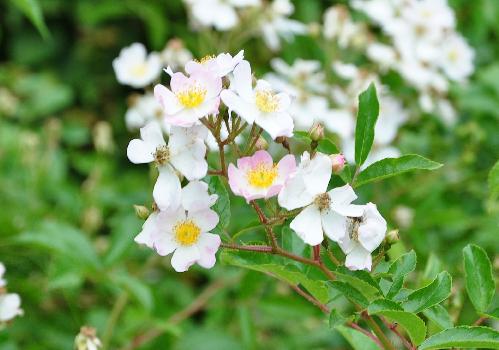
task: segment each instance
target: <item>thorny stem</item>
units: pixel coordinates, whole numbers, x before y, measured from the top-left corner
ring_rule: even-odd
[[[276,236],[274,234],[272,226],[283,222],[286,218],[295,215],[294,211],[287,213],[282,213],[272,218],[268,218],[257,203],[254,201],[249,202],[256,212],[260,222],[264,227],[271,246],[255,245],[240,245],[229,243],[222,243],[221,247],[229,249],[233,249],[278,255],[296,261],[319,268],[330,280],[335,280],[336,276],[324,265],[320,258],[320,245],[314,248],[314,259],[309,259],[289,252],[279,247]],[[239,121],[232,122],[232,128],[229,132],[229,136],[226,140],[222,141],[220,137],[220,128],[222,121],[220,116],[214,126],[212,121],[202,118],[201,121],[211,132],[215,138],[219,148],[221,170],[209,170],[209,174],[227,177],[227,173],[225,159],[224,146],[233,142],[236,136],[242,132],[247,125],[245,123],[238,129]],[[347,323],[348,326],[357,330],[368,336],[381,346],[388,350],[395,350],[394,346],[383,332],[377,323],[365,312],[361,313],[376,336],[352,322]],[[249,154],[255,145],[263,130],[255,124],[253,124],[248,141],[248,146],[243,154]],[[153,330],[143,335],[139,340],[135,339],[133,344],[123,350],[132,350],[144,343],[160,335],[162,330]],[[324,312],[330,313],[327,307],[295,285],[290,285],[294,290],[314,305],[318,307]],[[326,248],[327,254],[333,263],[337,265],[341,264],[334,256],[330,250]],[[408,342],[395,328],[389,327],[392,331],[400,337],[404,343]],[[361,168],[357,168],[352,181],[353,184]],[[283,140],[283,146],[289,150]],[[228,123],[226,128],[229,129]]]
[[[304,298],[312,304],[316,306],[323,312],[328,315],[330,311],[327,306],[323,304],[315,298],[304,291],[296,285],[292,284],[288,284],[293,290]]]
[[[369,326],[371,328],[386,350],[396,350],[394,346],[388,338],[375,320],[365,312],[362,312],[362,315],[365,320]]]
[[[474,326],[478,326],[482,324],[483,322],[487,320],[487,317],[483,316],[479,317],[473,324]]]
[[[416,350],[416,347],[411,344],[397,329],[397,324],[392,324],[383,319],[381,319],[388,329],[390,329],[393,333],[399,337],[406,348],[410,350]]]

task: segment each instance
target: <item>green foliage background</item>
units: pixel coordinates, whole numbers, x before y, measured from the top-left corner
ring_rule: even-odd
[[[0,350],[69,349],[80,326],[86,324],[96,327],[100,336],[111,349],[118,349],[151,329],[161,329],[163,334],[139,349],[310,349],[348,349],[340,334],[329,329],[320,313],[285,286],[264,275],[219,264],[210,271],[194,268],[188,273],[177,274],[172,271],[167,260],[135,244],[132,239],[142,224],[133,211],[132,204],[148,202],[152,183],[143,167],[130,166],[124,151],[131,136],[124,124],[126,97],[130,91],[116,82],[111,64],[121,48],[135,41],[143,41],[150,50],[161,50],[169,38],[180,37],[197,56],[224,50],[236,51],[243,48],[257,72],[266,72],[271,55],[259,40],[251,40],[243,46],[218,35],[193,33],[189,28],[184,7],[180,1],[167,0],[79,1],[45,0],[39,2],[48,30],[36,20],[42,36],[20,10],[24,1],[2,1],[0,7],[0,259],[6,266],[10,290],[22,296],[25,314],[0,333]],[[494,0],[452,0],[460,29],[476,50],[476,71],[468,86],[451,90],[460,114],[458,125],[449,130],[431,116],[422,116],[410,122],[401,132],[397,142],[403,153],[418,153],[446,165],[438,171],[406,175],[387,182],[366,185],[359,191],[362,196],[378,204],[393,228],[397,226],[393,216],[396,206],[403,205],[415,209],[414,225],[400,231],[403,240],[389,252],[393,257],[414,248],[418,255],[418,272],[410,283],[419,286],[430,280],[442,269],[451,271],[457,294],[449,301],[451,312],[458,316],[458,323],[472,322],[475,314],[465,293],[461,249],[470,242],[481,245],[497,263],[499,218],[498,196],[491,194],[487,184],[488,173],[499,157],[499,63],[498,59],[499,3]],[[312,39],[300,37],[283,48],[282,56],[288,60],[298,57],[324,59],[324,53]],[[330,1],[295,0],[296,18],[306,22],[318,21]],[[206,289],[215,291],[204,308],[193,317],[176,323],[179,313]],[[232,217],[238,220],[229,227],[231,234],[255,222],[256,218],[245,209],[241,200],[233,200]],[[98,134],[109,131],[103,121],[111,125],[112,137],[107,144],[97,143]],[[249,230],[249,237],[259,238],[262,232]]]

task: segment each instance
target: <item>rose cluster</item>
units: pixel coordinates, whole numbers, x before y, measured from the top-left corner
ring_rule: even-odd
[[[21,308],[21,300],[20,296],[16,293],[8,293],[6,288],[7,282],[3,277],[6,271],[4,264],[0,262],[0,329],[8,322],[15,318],[15,317],[23,314],[23,310]]]
[[[218,142],[222,169],[210,171],[210,175],[226,177],[233,194],[244,197],[251,204],[260,199],[267,200],[276,196],[279,206],[294,214],[289,226],[306,243],[312,246],[320,245],[325,236],[338,244],[346,255],[345,265],[350,269],[371,269],[371,253],[382,243],[388,226],[374,204],[358,205],[352,203],[357,197],[350,185],[328,189],[333,170],[343,166],[343,156],[324,154],[315,150],[303,152],[298,165],[294,154],[287,154],[275,164],[270,153],[262,149],[253,153],[254,145],[262,132],[266,132],[271,139],[284,144],[293,136],[294,122],[290,114],[291,98],[288,93],[276,91],[266,80],[254,80],[250,64],[240,51],[235,57],[226,53],[197,60],[190,60],[185,64],[183,72],[174,72],[171,66],[164,69],[170,77],[169,85],[156,84],[153,95],[161,108],[161,123],[151,122],[140,129],[140,138],[130,141],[127,150],[128,157],[132,163],[153,163],[159,172],[153,189],[154,211],[148,217],[135,240],[164,256],[172,253],[171,264],[176,271],[186,271],[195,263],[205,268],[211,268],[216,262],[215,254],[221,245],[221,237],[213,232],[219,221],[219,215],[212,208],[219,196],[208,193],[208,184],[202,181],[209,174],[206,141],[209,134]],[[238,158],[234,164],[225,165],[224,146],[234,146],[235,138],[242,135],[248,137],[251,145],[245,152],[236,151]],[[221,134],[222,124],[226,126],[227,136]]]

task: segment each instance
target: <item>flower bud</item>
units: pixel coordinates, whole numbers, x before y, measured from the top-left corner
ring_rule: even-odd
[[[150,213],[148,208],[144,206],[138,205],[134,205],[135,212],[137,216],[141,219],[146,220],[148,217]]]
[[[344,169],[346,162],[346,160],[343,154],[333,154],[329,156],[332,161],[332,168],[334,173],[339,173]]]
[[[391,244],[395,244],[400,238],[398,229],[394,229],[394,230],[389,231],[385,238],[387,243]]]
[[[82,326],[79,333],[75,338],[74,347],[75,350],[95,350],[100,349],[102,345],[100,339],[96,335],[96,331],[93,327]]]
[[[314,141],[318,141],[324,138],[324,128],[322,124],[317,122],[315,123],[314,123],[309,132],[310,138]]]
[[[267,150],[268,148],[268,142],[261,136],[259,136],[259,137],[255,144],[255,149],[258,150]]]

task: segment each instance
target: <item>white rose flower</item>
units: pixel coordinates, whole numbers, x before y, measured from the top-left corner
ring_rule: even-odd
[[[289,113],[289,109],[291,102],[289,95],[285,93],[275,93],[267,82],[263,80],[259,80],[255,88],[252,87],[252,78],[250,65],[247,61],[243,61],[233,70],[234,78],[231,85],[231,90],[223,90],[220,96],[225,105],[231,110],[236,112],[242,118],[250,124],[255,123],[264,129],[274,139],[280,136],[292,137],[293,133],[293,120]]]
[[[190,128],[172,127],[168,144],[164,140],[162,132],[156,123],[151,123],[140,129],[141,139],[135,139],[130,142],[127,149],[127,154],[130,161],[136,164],[155,162],[159,171],[159,175],[153,190],[153,196],[156,203],[161,210],[171,207],[176,207],[180,199],[180,181],[175,171],[176,170],[186,177],[189,181],[202,178],[206,175],[208,166],[205,159],[206,149],[204,141],[207,135],[207,131],[205,127],[201,126],[197,126]]]
[[[147,54],[146,50],[143,44],[139,43],[134,43],[131,45],[121,50],[119,57],[113,60],[113,67],[118,81],[122,84],[131,86],[135,88],[141,88],[147,86],[160,76],[162,67],[160,55],[156,53]]]
[[[221,31],[226,31],[235,27],[239,22],[239,18],[236,11],[237,8],[243,8],[255,6],[260,6],[260,0],[184,0],[190,7],[193,19],[195,23],[204,27],[208,27],[212,26]]]
[[[183,188],[181,194],[181,201],[178,207],[154,213],[145,222],[142,230],[134,240],[139,243],[155,249],[159,255],[165,256],[173,252],[171,263],[173,268],[178,272],[185,272],[195,263],[205,268],[212,268],[216,261],[215,255],[221,243],[220,237],[209,232],[217,226],[219,219],[218,214],[210,208],[217,201],[217,195],[208,195],[208,184],[198,181],[193,181]]]
[[[346,233],[346,217],[357,217],[362,215],[363,207],[358,205],[351,204],[357,197],[352,188],[348,185],[327,191],[328,184],[332,173],[332,161],[330,157],[319,152],[311,160],[309,153],[305,152],[302,156],[300,165],[295,174],[291,176],[279,194],[278,199],[279,205],[289,210],[304,208],[291,222],[290,226],[304,242],[312,246],[320,244],[326,234],[332,240],[337,242],[343,238]]]
[[[364,206],[364,210],[361,217],[348,218],[347,225],[348,234],[338,242],[341,248],[346,255],[345,266],[352,270],[371,270],[372,262],[371,254],[381,243],[385,237],[387,229],[387,225],[386,221],[381,215],[377,209],[376,204],[369,203]]]
[[[192,60],[186,63],[185,70],[188,74],[194,74],[198,71],[207,71],[211,73],[216,76],[221,78],[232,72],[237,65],[244,59],[244,50],[241,50],[237,55],[233,56],[228,53],[222,53],[217,56],[207,56],[203,58],[199,61],[195,60]]]
[[[0,322],[5,322],[9,321],[18,316],[23,314],[23,310],[20,308],[21,304],[21,299],[19,295],[15,293],[9,293],[5,294],[0,294]]]

